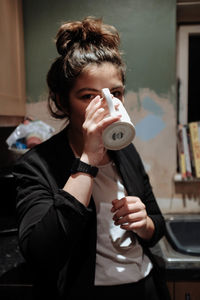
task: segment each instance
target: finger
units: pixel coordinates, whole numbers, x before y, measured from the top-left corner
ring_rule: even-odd
[[[138,197],[130,196],[126,196],[128,197],[120,198],[122,199],[115,201],[117,200],[113,200],[112,202],[113,206],[113,210],[110,211],[114,212],[119,209],[123,207],[121,206],[124,206],[124,210],[128,212],[130,209],[136,211],[140,209],[137,209],[137,207],[139,204],[136,203],[142,203],[140,199]],[[135,205],[134,207],[131,205]]]
[[[105,118],[105,117],[109,115],[109,111],[107,106],[100,98],[100,96],[97,96],[92,100],[86,109],[85,118],[86,121],[92,121],[98,122]],[[98,117],[102,116],[101,117],[101,118]]]
[[[93,114],[94,114],[96,110],[100,108],[101,106],[104,107],[104,105],[102,105],[102,100],[99,95],[97,96],[90,102],[85,111],[85,118],[91,118]]]
[[[103,107],[99,107],[101,108],[97,108],[97,109],[93,114],[91,117],[90,121],[93,122],[97,123],[99,122],[107,116],[107,112],[105,108]]]
[[[114,224],[118,226],[119,225],[128,224],[133,222],[132,219],[132,217],[133,219],[132,214],[128,214],[130,215],[127,215],[118,219],[117,218],[114,222]]]
[[[124,224],[121,225],[120,228],[126,230],[131,230],[136,232],[140,229],[144,227],[146,223],[145,222],[144,220],[136,222],[135,222]]]
[[[98,127],[102,129],[103,130],[107,127],[113,123],[117,121],[121,118],[121,114],[119,114],[115,116],[109,116],[103,119],[98,123]]]
[[[101,99],[99,95],[96,96],[96,97],[91,100],[86,109],[87,110],[88,109],[89,110],[96,104],[102,101],[101,100]]]
[[[99,107],[93,114],[90,113],[86,118],[86,119],[83,124],[83,129],[87,130],[88,132],[93,133],[97,132],[102,133],[102,132],[106,127],[119,119],[121,117],[106,117],[107,114],[104,109],[104,108]]]
[[[113,220],[115,220],[119,219],[119,218],[124,216],[130,213],[133,213],[137,211],[137,209],[135,205],[136,204],[129,203],[131,204],[127,203],[126,204],[121,207],[121,208],[117,210],[116,214],[113,216]]]
[[[98,108],[94,111],[93,112],[93,113],[88,115],[86,121],[86,122],[88,125],[89,127],[92,124],[97,123],[105,117],[105,109],[101,107],[100,108],[96,107]]]
[[[125,202],[125,198],[126,197],[122,198],[118,200],[119,199],[114,199],[112,202],[113,208],[112,206],[111,212],[115,212],[115,211],[123,206]]]
[[[146,214],[144,214],[144,213],[140,211],[141,212],[134,213],[130,213],[117,219],[116,218],[114,224],[117,225],[126,224],[124,223],[129,223],[138,222],[146,218]]]

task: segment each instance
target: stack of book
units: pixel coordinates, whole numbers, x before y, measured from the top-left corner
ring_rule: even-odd
[[[200,121],[198,122],[193,122],[183,125],[184,124],[179,124],[177,130],[177,136],[178,158],[178,166],[179,172],[181,175],[183,180],[184,179],[190,179],[194,178],[196,179],[200,179]]]

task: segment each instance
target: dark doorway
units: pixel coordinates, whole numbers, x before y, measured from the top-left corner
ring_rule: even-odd
[[[189,37],[189,69],[188,96],[188,122],[199,121],[200,121],[200,35],[191,34]]]

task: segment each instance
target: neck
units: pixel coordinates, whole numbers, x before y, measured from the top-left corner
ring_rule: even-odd
[[[70,145],[72,149],[75,154],[76,155],[80,157],[83,151],[83,137],[81,133],[77,131],[72,131],[70,127],[69,126],[68,133],[68,138]]]

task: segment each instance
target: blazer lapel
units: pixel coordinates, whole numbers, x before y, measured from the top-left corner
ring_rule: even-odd
[[[111,155],[122,178],[125,187],[127,191],[128,195],[137,196],[142,198],[143,193],[143,189],[142,184],[141,175],[138,170],[136,165],[134,163],[134,152],[131,154],[133,158],[129,159],[129,158],[123,150],[118,150],[120,151],[112,151]]]

